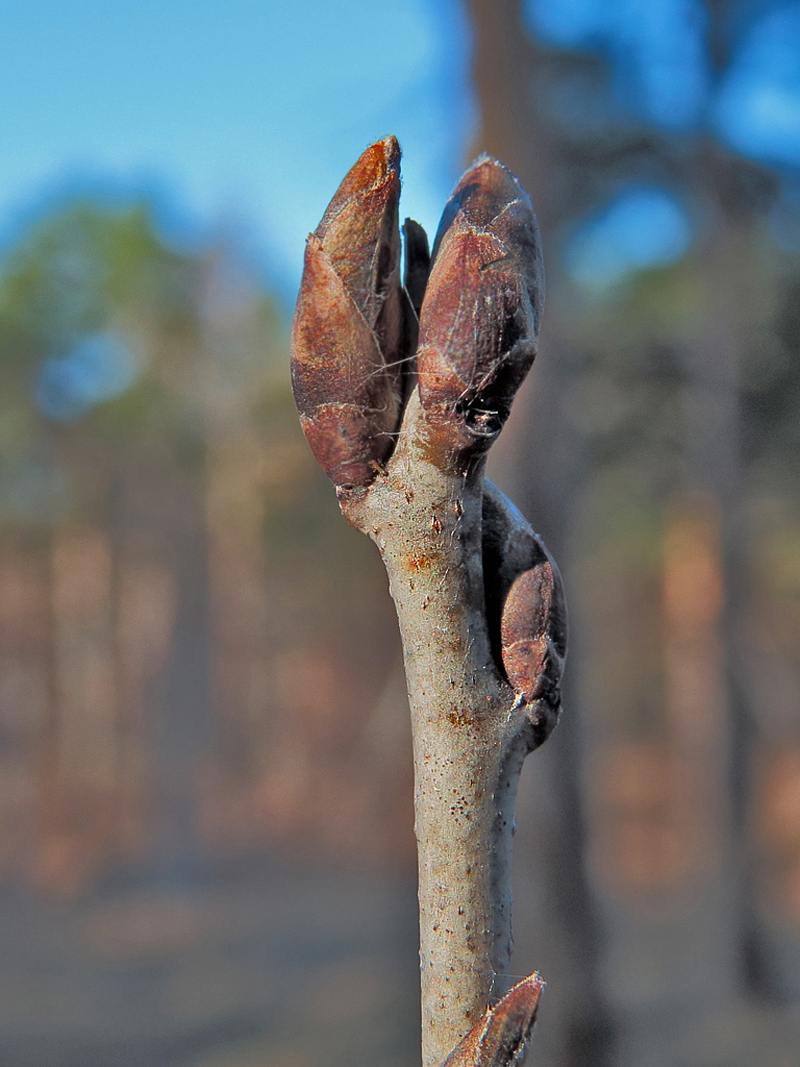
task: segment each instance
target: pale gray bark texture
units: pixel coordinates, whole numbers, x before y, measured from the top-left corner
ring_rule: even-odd
[[[418,848],[424,1067],[438,1066],[486,1010],[495,974],[507,974],[511,951],[511,844],[514,802],[521,763],[538,739],[536,730],[549,731],[551,709],[522,704],[495,661],[487,619],[483,559],[483,512],[493,524],[492,538],[502,537],[513,557],[513,540],[534,539],[532,531],[500,492],[484,480],[485,457],[474,459],[461,470],[440,469],[426,457],[424,415],[414,392],[407,408],[400,440],[384,472],[369,488],[338,492],[342,508],[351,523],[375,540],[385,564],[400,623],[413,728],[415,779],[415,826]]]

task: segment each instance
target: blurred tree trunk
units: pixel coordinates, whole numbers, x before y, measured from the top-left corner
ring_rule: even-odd
[[[720,686],[724,716],[719,768],[719,789],[724,801],[716,831],[725,853],[720,871],[720,900],[725,900],[730,916],[730,994],[770,999],[775,991],[759,916],[748,822],[758,698],[747,675],[746,623],[749,575],[752,563],[746,530],[745,475],[741,436],[741,375],[760,327],[770,316],[769,296],[760,264],[758,215],[770,193],[762,175],[747,165],[726,159],[710,145],[693,159],[690,178],[713,205],[714,218],[703,254],[703,313],[698,331],[681,352],[685,394],[686,449],[684,479],[686,488],[715,502],[718,516],[723,599],[718,627],[722,653]],[[720,19],[726,5],[710,4],[712,18]]]
[[[206,521],[203,475],[195,471],[184,480],[166,456],[160,469],[144,464],[133,472],[126,487],[124,527],[153,534],[150,553],[164,575],[158,598],[165,600],[161,607],[163,638],[155,676],[149,679],[145,698],[146,744],[156,757],[150,769],[152,859],[168,879],[200,861],[204,848],[197,816],[200,785],[213,729],[209,669],[210,651]]]
[[[698,1021],[711,1010],[730,1013],[741,995],[770,996],[773,989],[756,901],[746,819],[755,715],[742,640],[749,559],[742,524],[743,465],[740,440],[740,372],[747,345],[768,313],[767,299],[754,274],[759,258],[756,220],[770,194],[762,172],[703,139],[681,143],[657,133],[620,134],[619,143],[576,143],[575,131],[560,130],[541,104],[553,90],[550,75],[563,58],[538,45],[525,31],[520,0],[469,0],[474,34],[474,74],[480,105],[480,129],[473,147],[508,162],[530,193],[539,219],[547,269],[559,226],[582,209],[587,192],[619,171],[620,157],[677,183],[711,214],[697,268],[699,309],[691,335],[676,341],[684,432],[683,463],[676,472],[671,523],[690,521],[680,509],[696,505],[697,563],[714,569],[721,586],[720,608],[709,615],[699,642],[687,646],[686,621],[664,614],[666,680],[661,728],[669,739],[663,757],[690,777],[696,804],[687,824],[674,808],[675,832],[713,844],[698,882],[688,875],[660,908],[658,923],[621,908],[594,883],[583,862],[598,816],[583,816],[580,710],[574,696],[582,675],[581,652],[592,640],[579,611],[572,613],[571,661],[563,721],[552,745],[533,760],[519,801],[524,828],[524,808],[546,795],[547,826],[537,826],[535,841],[518,843],[519,884],[533,882],[540,905],[535,962],[550,981],[539,1027],[552,1063],[582,1063],[576,1044],[608,1046],[608,1002],[615,1006],[628,1034],[620,1054],[626,1062],[672,1063],[686,1028],[673,1025],[669,1041],[654,1040],[656,1028],[664,1034],[664,1010],[683,1011]],[[493,477],[516,497],[562,563],[570,601],[570,576],[576,574],[581,499],[597,460],[563,404],[582,357],[571,349],[569,326],[551,308],[544,316],[539,360],[494,459],[505,459],[509,471],[494,468]],[[650,991],[602,989],[603,976],[614,973],[612,960],[660,954],[668,946]],[[728,63],[727,4],[710,1],[708,39],[712,65],[721,72]],[[516,910],[517,947],[530,952],[523,924],[526,901]],[[599,741],[612,724],[595,723],[588,704],[586,726]],[[609,943],[604,953],[599,948],[597,916],[604,917]],[[688,692],[684,683],[692,670],[703,679],[702,691]],[[547,945],[558,946],[559,960],[549,961]],[[576,887],[566,905],[563,886]],[[697,976],[688,986],[682,978],[688,970]]]

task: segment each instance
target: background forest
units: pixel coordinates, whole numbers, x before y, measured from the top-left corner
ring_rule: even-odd
[[[409,1067],[417,1061],[418,1023],[410,736],[396,623],[377,552],[346,524],[299,431],[288,378],[288,333],[304,235],[316,225],[340,178],[369,141],[396,131],[405,150],[406,210],[430,227],[464,164],[484,150],[507,162],[530,192],[542,229],[549,292],[538,360],[492,457],[492,475],[542,534],[563,570],[572,619],[563,723],[523,771],[515,855],[515,973],[541,969],[548,983],[530,1061],[555,1067],[796,1067],[800,1036],[800,82],[800,5],[794,0],[487,0],[385,3],[378,14],[351,0],[340,5],[200,5],[107,14],[90,2],[46,19],[37,5],[12,17],[4,48],[8,170],[0,191],[0,1053],[3,1067]],[[210,105],[186,80],[195,69],[198,86],[232,82]],[[241,105],[246,87],[262,86],[257,104]],[[192,91],[209,124],[193,125]]]

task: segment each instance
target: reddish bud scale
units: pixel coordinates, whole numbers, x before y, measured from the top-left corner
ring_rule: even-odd
[[[301,423],[316,458],[335,485],[368,485],[391,451],[400,416],[400,384],[404,339],[404,305],[399,273],[400,247],[398,208],[400,189],[400,149],[394,136],[368,147],[342,182],[315,233],[308,238],[303,277],[294,318],[292,340],[292,382]]]
[[[455,1048],[443,1063],[441,1067],[521,1067],[525,1059],[538,1008],[542,990],[545,984],[538,974],[533,974],[518,984],[493,1007],[488,1009],[478,1023]]]
[[[534,360],[543,292],[543,274],[536,221],[529,200],[511,173],[498,162],[484,157],[464,174],[446,207],[434,247],[433,264],[421,310],[419,350],[417,358],[421,404],[436,422],[462,423],[472,444],[490,444],[507,418],[513,398]]]
[[[429,273],[431,257],[426,232],[414,219],[406,219],[403,228],[403,233],[405,240],[405,263],[404,286],[418,320],[423,302]]]
[[[486,482],[483,503],[483,550],[487,613],[492,633],[494,652],[498,653],[506,676],[522,703],[527,706],[534,733],[532,740],[536,747],[546,739],[558,718],[561,696],[560,688],[567,648],[567,616],[563,585],[556,565],[543,543],[513,505],[491,483]]]
[[[560,685],[565,652],[563,599],[557,575],[550,561],[545,558],[515,578],[506,598],[501,619],[501,643],[503,664],[508,678],[516,692],[520,693],[527,704],[542,699],[556,709],[560,702]]]

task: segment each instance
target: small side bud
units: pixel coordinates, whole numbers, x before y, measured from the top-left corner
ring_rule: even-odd
[[[466,440],[487,447],[503,427],[516,392],[534,360],[543,296],[543,274],[538,229],[529,199],[514,176],[499,162],[484,157],[464,174],[447,205],[436,238],[432,268],[421,312],[418,357],[420,400],[434,422],[460,422],[466,430]]]
[[[392,449],[400,417],[401,373],[406,329],[400,273],[400,237],[398,215],[400,188],[400,149],[395,137],[388,137],[369,147],[349,172],[330,203],[316,231],[308,238],[303,276],[294,318],[292,338],[292,377],[294,393],[304,432],[318,461],[336,486],[369,485]]]
[[[501,625],[502,655],[506,674],[517,692],[529,703],[539,699],[547,699],[555,708],[560,702],[560,685],[565,648],[562,638],[562,598],[557,572],[549,560],[543,559],[516,578],[509,591],[503,610]]]
[[[423,227],[412,219],[406,218],[403,228],[403,233],[405,240],[405,258],[404,285],[413,308],[418,319],[421,310],[430,270],[431,258],[427,235]]]
[[[534,741],[537,746],[544,742],[557,722],[561,701],[561,683],[566,652],[566,615],[562,584],[558,570],[539,541],[539,557],[531,568],[520,574],[512,584],[503,607],[501,622],[501,642],[503,666],[509,681],[521,700],[529,709],[529,715],[535,730]]]
[[[538,974],[533,974],[519,983],[494,1006],[488,1009],[476,1025],[456,1047],[445,1060],[441,1067],[520,1067],[525,1061],[542,991],[545,984]]]
[[[567,649],[567,616],[563,585],[557,566],[541,539],[514,506],[492,483],[487,481],[484,488],[483,511],[483,559],[487,612],[493,649],[499,657],[508,680],[526,711],[533,729],[532,743],[535,748],[546,740],[556,723],[560,712],[561,684]]]

